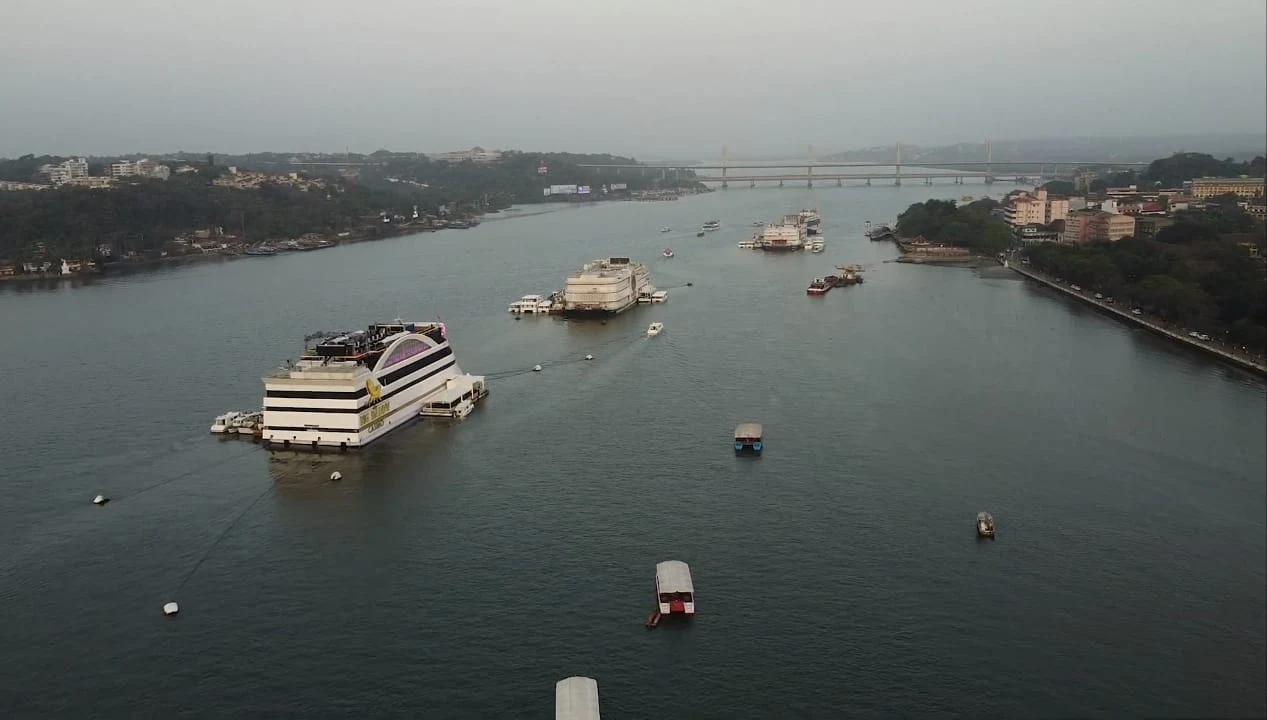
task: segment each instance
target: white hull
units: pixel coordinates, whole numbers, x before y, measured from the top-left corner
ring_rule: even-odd
[[[649,296],[654,289],[650,284],[645,266],[628,258],[610,258],[589,263],[567,278],[563,301],[564,314],[577,316],[618,314],[636,305],[640,295]]]
[[[449,379],[462,374],[446,338],[442,341],[417,333],[402,333],[393,337],[374,369],[352,363],[318,363],[293,369],[281,376],[265,378],[265,391],[262,439],[272,447],[308,448],[317,447],[363,447],[413,420],[428,397],[444,389]]]

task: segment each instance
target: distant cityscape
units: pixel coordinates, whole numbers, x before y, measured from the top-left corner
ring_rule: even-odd
[[[1044,188],[1011,193],[998,211],[1022,243],[1053,242],[1080,244],[1114,241],[1124,237],[1151,239],[1162,229],[1176,223],[1175,213],[1203,210],[1212,199],[1227,196],[1235,197],[1235,204],[1256,220],[1267,221],[1267,206],[1264,202],[1264,177],[1203,177],[1184,182],[1182,187],[1142,189],[1138,186],[1110,187],[1098,192],[1090,192],[1089,185],[1099,177],[1094,173],[1079,173],[1074,180],[1074,195],[1058,195]],[[1258,255],[1256,244],[1247,243],[1253,255]]]

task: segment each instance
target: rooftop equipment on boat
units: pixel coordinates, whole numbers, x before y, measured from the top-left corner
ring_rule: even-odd
[[[734,435],[734,449],[736,454],[747,453],[761,454],[763,450],[763,430],[761,425],[757,423],[742,423],[736,427]]]

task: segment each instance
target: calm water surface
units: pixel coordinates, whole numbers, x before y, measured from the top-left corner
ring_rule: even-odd
[[[413,236],[287,257],[247,259],[69,286],[0,288],[0,435],[4,442],[0,547],[0,717],[551,717],[554,681],[576,673],[598,679],[604,718],[928,717],[974,711],[997,717],[1264,715],[1267,404],[1263,384],[1004,274],[890,264],[894,249],[862,238],[863,221],[889,219],[912,201],[983,191],[983,186],[734,189],[672,203],[627,203],[503,213],[474,230]],[[548,367],[493,380],[491,398],[462,425],[414,424],[357,455],[286,458],[206,434],[215,413],[259,404],[263,372],[300,351],[303,334],[396,317],[445,320],[462,367],[484,374]],[[559,287],[574,265],[610,253],[642,258],[671,299],[600,325],[507,316],[509,300]],[[773,257],[734,248],[753,222],[806,206],[823,212],[828,252]],[[674,557],[691,563],[701,612],[692,625],[644,631],[656,562]],[[867,265],[867,284],[807,298],[807,281],[852,261]],[[765,424],[768,450],[760,460],[734,458],[728,433],[746,419]],[[977,542],[972,519],[984,508],[996,515],[998,540]],[[724,228],[697,240],[695,227],[716,216]],[[179,617],[161,617],[162,602],[179,600]],[[666,323],[659,338],[642,335],[651,320]],[[115,498],[103,509],[88,504],[98,491]]]

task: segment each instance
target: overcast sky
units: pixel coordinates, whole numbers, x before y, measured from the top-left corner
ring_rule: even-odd
[[[1267,124],[1267,4],[1264,0],[1063,0],[1059,3],[1011,0],[354,0],[9,0],[0,14],[0,155],[190,151],[397,150],[439,151],[473,146],[649,155],[716,155],[725,143],[734,157],[815,146],[835,151],[901,141],[925,145],[986,139],[1211,132],[1262,132]]]

